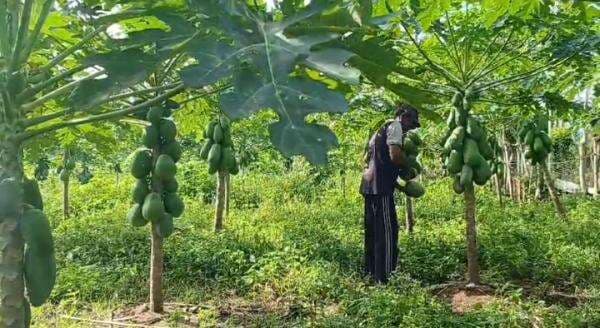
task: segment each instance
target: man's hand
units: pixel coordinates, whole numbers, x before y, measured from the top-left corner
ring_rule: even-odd
[[[388,145],[390,156],[392,163],[399,167],[400,168],[405,168],[407,164],[407,159],[405,154],[401,147],[397,145]]]

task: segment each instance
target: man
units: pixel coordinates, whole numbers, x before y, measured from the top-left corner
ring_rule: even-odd
[[[363,174],[360,190],[365,200],[365,270],[375,281],[385,283],[397,264],[398,250],[397,244],[398,238],[398,226],[393,194],[395,189],[397,178],[406,172],[407,160],[402,148],[404,134],[410,130],[420,127],[418,112],[411,106],[404,104],[400,104],[393,120],[387,122],[371,137],[365,157],[367,166]]]

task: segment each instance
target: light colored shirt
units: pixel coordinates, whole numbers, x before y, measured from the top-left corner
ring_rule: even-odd
[[[388,126],[387,131],[387,144],[388,146],[392,145],[401,146],[403,145],[403,133],[402,126],[399,120],[397,119],[396,119]]]

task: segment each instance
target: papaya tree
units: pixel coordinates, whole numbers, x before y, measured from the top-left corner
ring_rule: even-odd
[[[221,116],[210,121],[206,127],[204,133],[205,140],[200,153],[200,158],[207,161],[208,165],[208,173],[213,174],[217,173],[217,185],[215,206],[216,206],[214,225],[215,232],[220,232],[223,228],[223,220],[226,215],[228,203],[229,193],[230,174],[235,175],[239,172],[239,164],[234,153],[233,142],[231,136],[231,123],[227,117]]]
[[[29,305],[39,306],[48,298],[55,281],[56,269],[50,225],[39,204],[40,195],[37,190],[32,191],[26,184],[29,179],[23,175],[23,152],[31,145],[44,136],[57,131],[124,118],[182,92],[184,87],[178,82],[153,87],[143,84],[150,72],[149,68],[161,65],[166,59],[147,52],[143,48],[130,45],[125,49],[107,38],[107,25],[120,21],[124,16],[97,17],[84,23],[59,3],[49,0],[38,1],[28,0],[22,2],[14,1],[0,1],[0,92],[1,96],[0,115],[0,228],[0,266],[4,267],[0,275],[0,327],[29,327],[30,314]],[[71,44],[65,46],[52,35],[55,24],[63,28]],[[131,105],[125,100],[137,95],[148,96],[141,102]],[[148,24],[134,24],[135,28],[141,29]],[[59,107],[56,103],[65,104]]]
[[[419,6],[411,5],[394,7],[392,3],[387,9],[391,11],[389,19],[379,23],[387,31],[386,40],[397,44],[404,43],[401,59],[405,64],[403,68],[426,69],[417,79],[413,86],[443,99],[450,99],[451,110],[447,120],[447,133],[443,139],[444,153],[444,165],[453,178],[455,192],[463,195],[465,207],[464,215],[466,227],[468,286],[480,285],[479,255],[476,224],[476,185],[484,186],[493,175],[491,163],[496,156],[488,139],[489,134],[482,115],[485,108],[478,105],[488,100],[487,96],[504,86],[527,80],[566,64],[573,57],[592,44],[584,40],[571,45],[567,51],[553,52],[565,36],[553,34],[552,27],[543,22],[522,19],[534,15],[552,15],[546,6],[524,7],[519,4],[506,2],[506,9],[518,17],[503,15],[507,12],[501,8],[490,8],[486,1],[482,4],[448,1],[435,7],[423,3]],[[552,20],[568,20],[568,13],[552,16]],[[583,35],[591,31],[583,27],[579,32]]]

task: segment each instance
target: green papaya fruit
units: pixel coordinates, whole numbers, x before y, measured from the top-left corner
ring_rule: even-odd
[[[135,203],[139,204],[143,204],[145,197],[150,193],[150,189],[149,189],[147,180],[144,178],[142,179],[137,179],[137,180],[132,190],[132,198]]]
[[[22,185],[23,195],[23,202],[32,206],[38,209],[43,210],[43,200],[37,180],[25,178]]]
[[[149,125],[151,126],[146,126],[143,141],[143,145],[151,149],[155,148],[159,143],[159,132],[155,125]]]
[[[453,108],[451,108],[450,112],[447,119],[446,124],[448,128],[453,129],[456,127],[456,120],[455,116],[456,110]]]
[[[542,131],[539,134],[539,136],[543,142],[545,147],[548,152],[552,149],[552,141],[551,139],[546,132]]]
[[[533,144],[535,135],[535,129],[529,129],[525,135],[524,142],[524,144],[532,146],[531,145]]]
[[[221,160],[220,164],[219,169],[225,171],[229,171],[235,164],[235,158],[233,154],[233,149],[230,147],[222,147],[222,151]]]
[[[422,167],[417,158],[418,157],[414,155],[411,155],[407,156],[407,161],[408,167],[416,170],[419,175],[422,171]]]
[[[130,224],[135,227],[141,227],[147,224],[149,222],[144,217],[142,213],[142,205],[138,204],[134,204],[129,210],[127,215],[127,219]]]
[[[180,217],[183,213],[185,208],[185,205],[181,198],[175,193],[167,193],[164,198],[164,203],[166,212],[170,214],[175,218],[176,218]]]
[[[169,214],[167,213],[158,221],[155,227],[157,233],[160,237],[165,238],[169,237],[173,232],[174,230],[174,226],[173,217]]]
[[[142,214],[145,219],[154,223],[158,222],[165,214],[165,209],[162,198],[159,193],[152,192],[147,195],[144,201],[142,209]]]
[[[208,158],[209,153],[213,144],[213,143],[212,139],[208,138],[204,141],[202,148],[201,147],[200,158],[203,160],[207,160]]]
[[[527,133],[530,128],[528,124],[523,124],[519,129],[517,134],[518,136],[519,141],[524,142],[525,138]]]
[[[450,153],[452,149],[459,151],[462,151],[464,139],[465,137],[465,128],[461,126],[459,126],[455,128],[450,136],[446,141],[445,146],[444,144],[444,149],[448,154]]]
[[[59,176],[60,180],[64,182],[67,182],[69,179],[70,178],[70,174],[68,170],[64,169],[60,172]]]
[[[54,244],[50,224],[44,212],[38,209],[30,208],[24,211],[19,221],[19,228],[24,241],[30,249],[34,249],[37,254],[48,255],[54,252]]]
[[[171,157],[173,161],[178,162],[181,158],[183,151],[181,146],[179,142],[175,141],[165,145],[162,149],[162,153],[167,155]]]
[[[446,163],[446,168],[450,174],[455,174],[459,173],[462,169],[463,163],[463,158],[461,153],[456,150],[452,150],[447,158]]]
[[[76,162],[74,160],[70,159],[65,163],[65,166],[66,170],[70,171],[74,170],[76,166]]]
[[[453,188],[454,192],[458,194],[462,194],[464,192],[464,188],[460,181],[460,179],[461,175],[455,175],[453,183]]]
[[[134,154],[131,169],[131,174],[136,178],[140,179],[144,178],[151,172],[152,168],[152,156],[149,150],[145,149],[138,149]]]
[[[229,173],[233,175],[237,175],[239,172],[239,164],[236,159],[235,161],[235,165],[231,168],[230,167]]]
[[[27,290],[27,294],[30,304],[36,307],[41,306],[49,297],[56,281],[56,264],[54,252],[47,254],[41,253],[35,249],[29,247],[25,249],[24,260],[24,276],[25,286]]]
[[[214,142],[218,144],[222,143],[223,139],[223,130],[220,125],[215,125],[214,129],[213,138],[212,138]]]
[[[471,117],[467,120],[467,129],[466,131],[469,136],[473,139],[477,141],[484,139],[484,133],[483,129],[480,124],[475,118]]]
[[[223,139],[221,143],[221,144],[226,147],[230,147],[234,144],[233,143],[231,135],[231,132],[229,128],[225,129],[223,129]]]
[[[403,189],[404,193],[409,197],[415,198],[419,198],[423,196],[425,193],[425,188],[419,183],[415,181],[407,181],[406,184]]]
[[[220,144],[216,143],[214,144],[213,144],[209,153],[208,158],[209,169],[215,169],[215,171],[219,168],[221,160],[222,154],[222,148]]]
[[[474,168],[479,167],[485,160],[479,152],[478,145],[476,141],[470,138],[465,138],[465,147],[463,155],[464,163]]]
[[[469,166],[467,165],[463,165],[460,176],[460,184],[465,188],[472,185],[473,179],[473,169]]]
[[[213,120],[209,122],[204,132],[204,138],[211,139],[213,138],[214,130],[215,126],[219,123],[218,122],[217,120]]]
[[[473,174],[473,181],[478,185],[484,185],[489,180],[492,175],[492,172],[490,166],[485,160],[480,166],[474,169]]]
[[[174,178],[177,171],[177,167],[174,160],[169,156],[165,154],[161,154],[158,158],[156,162],[154,170],[154,174],[162,180],[166,180]]]
[[[418,154],[418,149],[414,142],[409,138],[405,138],[403,142],[403,147],[402,147],[404,151],[407,155],[411,155]]]
[[[408,131],[406,135],[406,138],[411,140],[417,148],[422,146],[423,144],[423,142],[421,138],[418,133],[414,130],[410,130],[412,131]]]
[[[546,152],[546,148],[544,144],[544,143],[540,137],[536,137],[534,138],[533,149],[534,153],[541,153]]]
[[[148,111],[146,116],[146,120],[154,124],[159,124],[163,116],[164,110],[162,107],[154,106],[156,107],[151,107]]]
[[[162,144],[168,144],[174,142],[177,135],[177,129],[175,124],[172,120],[168,119],[162,119],[160,122],[159,129],[160,139],[162,142]]]
[[[168,179],[163,182],[163,187],[165,192],[170,193],[174,193],[178,191],[179,186],[178,181],[174,178],[172,179]]]
[[[21,184],[17,182],[17,180],[13,178],[9,178],[1,181],[0,184],[0,221],[3,217],[17,215],[20,205],[22,202],[23,192]]]
[[[230,128],[230,123],[231,125],[230,119],[224,116],[220,116],[219,118],[219,122],[221,127],[223,130],[223,131],[231,129]]]
[[[452,127],[447,130],[446,131],[444,135],[440,140],[438,144],[442,147],[444,147],[447,141],[450,137],[452,134],[454,130]]]
[[[487,160],[490,160],[494,158],[494,152],[487,139],[483,138],[478,141],[478,146],[480,154]]]

